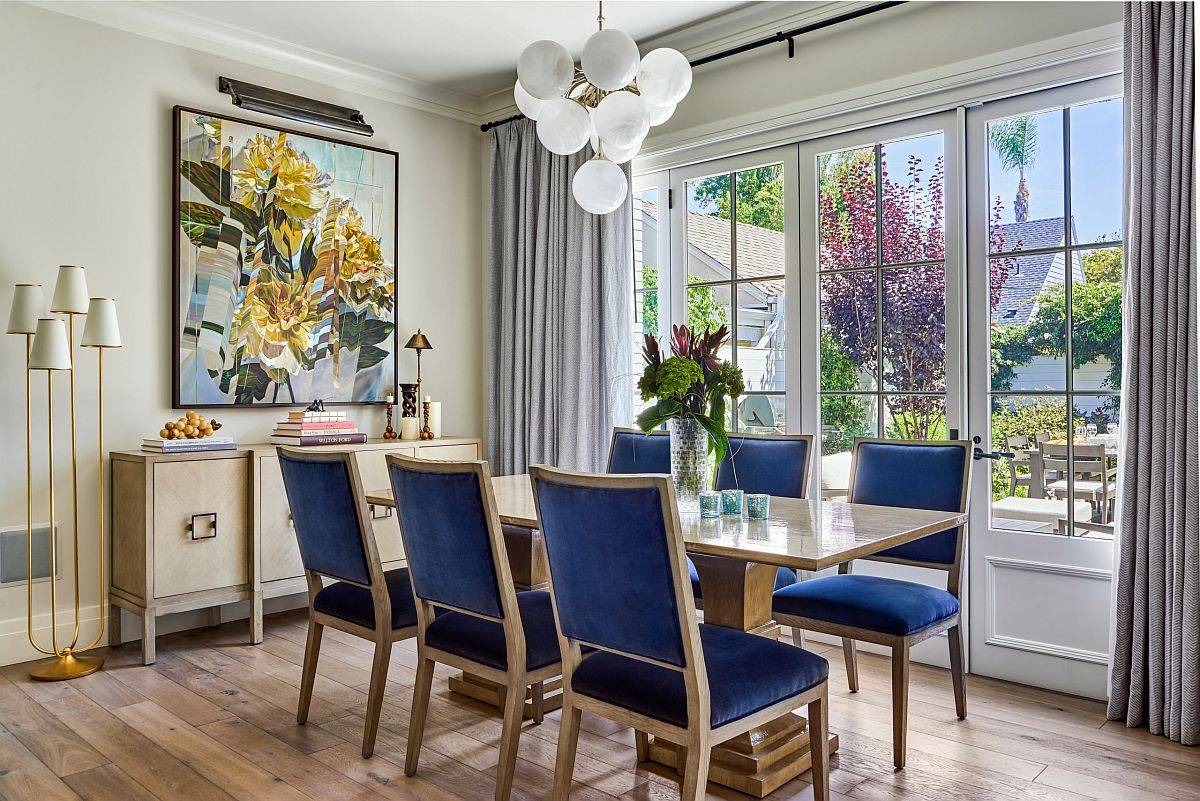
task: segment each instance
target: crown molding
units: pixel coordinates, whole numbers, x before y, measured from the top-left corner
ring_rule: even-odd
[[[197,16],[162,3],[121,0],[110,2],[70,2],[62,0],[25,0],[29,5],[216,56],[279,72],[414,109],[475,124],[481,123],[478,99],[371,66],[258,34],[251,35],[239,28]]]
[[[1069,82],[1121,71],[1122,32],[1120,23],[1113,23],[847,90],[811,98],[648,138],[634,163],[635,174],[686,164],[712,157],[713,148],[727,155],[731,146],[739,151],[758,149],[789,140],[828,133],[848,127],[916,116]],[[862,122],[858,117],[867,118],[875,122]]]

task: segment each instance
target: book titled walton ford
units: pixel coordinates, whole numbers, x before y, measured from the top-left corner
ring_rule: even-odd
[[[328,445],[359,444],[366,442],[366,434],[359,432],[354,422],[347,419],[344,412],[335,412],[304,410],[289,412],[287,419],[277,422],[270,440],[274,444],[302,447]]]

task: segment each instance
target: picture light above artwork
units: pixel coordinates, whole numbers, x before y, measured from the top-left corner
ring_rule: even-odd
[[[371,137],[374,131],[358,110],[316,100],[221,76],[218,80],[219,92],[231,95],[233,105],[249,110]]]

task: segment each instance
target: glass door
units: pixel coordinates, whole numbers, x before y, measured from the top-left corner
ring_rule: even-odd
[[[795,146],[772,149],[671,171],[673,274],[672,321],[695,330],[715,329],[724,324],[731,332],[728,344],[721,355],[742,370],[747,390],[729,414],[730,431],[759,432],[799,432],[798,348],[796,310],[787,288],[795,286],[798,267]]]
[[[968,185],[971,430],[980,446],[973,479],[970,554],[972,672],[1095,697],[1105,695],[1114,514],[1119,492],[1119,431],[1121,360],[1122,103],[1120,79],[1109,78],[985,104],[968,111]]]
[[[800,143],[803,354],[814,354],[802,379],[802,397],[818,400],[807,408],[802,430],[819,434],[813,492],[832,499],[846,495],[855,437],[878,436],[899,439],[943,439],[959,435],[964,423],[962,212],[960,198],[962,165],[958,115],[951,112]],[[946,573],[890,564],[859,562],[855,571],[945,586]],[[913,659],[947,666],[948,649],[942,636],[914,647]]]

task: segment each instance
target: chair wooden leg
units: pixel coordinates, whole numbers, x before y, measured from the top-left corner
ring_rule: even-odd
[[[563,703],[554,776],[554,783],[551,797],[552,801],[567,801],[571,787],[581,720],[581,711],[567,702]],[[644,738],[644,733],[635,733]]]
[[[496,772],[496,786],[495,797],[496,801],[507,801],[510,795],[516,764],[519,741],[523,719],[526,684],[523,677],[519,677],[515,682],[511,680],[504,693],[503,720],[498,762]]]
[[[708,732],[704,731],[697,735],[690,737],[686,749],[682,782],[680,801],[701,801],[705,798],[711,751]]]
[[[827,681],[820,698],[809,703],[808,708],[809,743],[810,749],[813,793],[814,801],[829,801],[828,710]]]
[[[859,691],[859,681],[855,641],[844,637],[842,641],[845,665],[847,676],[849,691],[853,693]]]
[[[793,645],[800,648],[804,648],[804,637],[803,630],[797,627],[791,627],[791,637]]]
[[[305,725],[309,712],[317,665],[322,641],[323,625],[310,620],[309,624],[302,671],[302,677],[297,715],[297,722]]]
[[[960,626],[956,625],[948,630],[949,651],[956,710],[957,716],[961,721],[967,717],[966,707],[966,686],[965,682],[963,645]]]
[[[420,655],[414,688],[409,724],[404,772],[406,776],[413,776],[416,771],[422,743],[430,697],[435,662]]]
[[[635,740],[636,758],[639,763],[649,761],[649,738],[647,733],[639,730],[635,730]]]
[[[534,724],[539,724],[543,722],[544,716],[544,686],[543,682],[535,682],[531,687],[531,700],[532,716]]]
[[[376,642],[371,674],[362,749],[363,758],[369,758],[373,752],[386,685],[387,676],[391,653],[391,642]]]
[[[896,769],[904,769],[906,756],[906,741],[909,673],[909,643],[902,639],[892,645],[892,680],[894,765]]]

